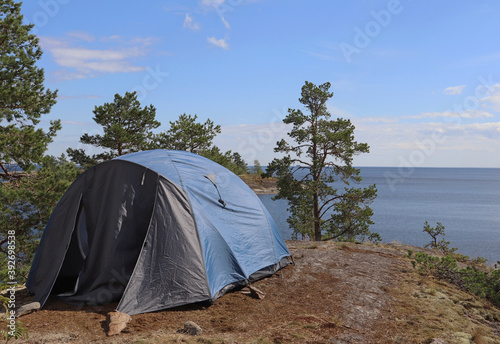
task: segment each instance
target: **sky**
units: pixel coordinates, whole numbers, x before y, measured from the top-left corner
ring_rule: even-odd
[[[23,2],[22,11],[26,22],[33,23],[44,54],[37,66],[44,68],[47,89],[58,89],[58,101],[41,124],[48,127],[50,120],[61,119],[63,127],[49,148],[49,154],[60,155],[67,147],[83,148],[90,154],[97,152],[97,148],[79,143],[79,137],[85,133],[96,134],[102,132],[92,119],[94,107],[113,101],[115,94],[136,91],[142,106],[155,105],[162,132],[183,113],[195,115],[203,122],[208,118],[221,125],[222,131],[213,142],[222,149],[240,153],[250,166],[256,158],[264,166],[277,156],[273,151],[277,141],[285,137],[290,128],[282,122],[290,108],[306,110],[298,100],[305,81],[319,85],[329,81],[334,95],[327,104],[333,118],[349,118],[355,126],[355,140],[370,145],[370,153],[354,157],[356,166],[433,167],[500,167],[500,17],[500,2],[491,0],[476,1],[386,0],[382,1],[282,0],[192,0],[131,2],[114,0],[31,0]]]

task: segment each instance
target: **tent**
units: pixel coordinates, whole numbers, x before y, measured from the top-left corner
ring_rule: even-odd
[[[80,175],[67,190],[54,210],[43,234],[28,277],[27,287],[42,306],[51,294],[70,304],[93,305],[119,300],[117,310],[130,314],[144,313],[202,301],[213,301],[237,286],[246,285],[274,273],[290,263],[290,254],[274,221],[260,200],[240,178],[215,162],[195,154],[182,151],[152,150],[125,155],[92,167]]]

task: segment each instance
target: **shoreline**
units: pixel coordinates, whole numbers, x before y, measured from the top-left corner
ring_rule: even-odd
[[[259,175],[253,174],[246,174],[244,175],[239,175],[240,178],[253,190],[255,194],[259,195],[260,194],[278,194],[277,183],[277,178],[263,178]]]

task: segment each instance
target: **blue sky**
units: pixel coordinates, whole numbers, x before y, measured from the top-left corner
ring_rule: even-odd
[[[239,151],[250,165],[255,158],[265,165],[274,157],[273,148],[289,129],[281,122],[289,108],[300,108],[300,89],[306,80],[318,84],[330,81],[334,95],[328,105],[333,118],[339,117],[350,118],[356,127],[356,140],[370,144],[371,153],[356,157],[355,164],[360,166],[439,167],[500,167],[500,20],[500,3],[495,1],[348,1],[242,0],[156,1],[128,2],[113,0],[38,0],[24,3],[22,9],[26,21],[34,23],[44,54],[38,65],[45,69],[47,88],[60,90],[58,102],[44,121],[60,118],[64,126],[50,147],[50,154],[58,155],[70,147],[85,148],[90,154],[97,149],[79,144],[78,139],[84,133],[98,134],[101,130],[92,120],[94,106],[113,101],[114,94],[137,90],[142,106],[154,104],[163,130],[182,113],[195,114],[203,121],[208,118],[222,126],[222,132],[214,141],[221,149]]]

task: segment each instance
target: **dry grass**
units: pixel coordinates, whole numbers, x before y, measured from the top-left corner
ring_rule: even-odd
[[[473,344],[500,344],[500,337],[492,331],[499,328],[499,322],[491,322],[486,319],[493,317],[500,316],[500,311],[484,301],[479,299],[473,295],[459,290],[454,286],[445,282],[436,280],[429,276],[423,276],[409,269],[407,273],[399,275],[401,280],[400,285],[386,291],[395,298],[395,322],[388,324],[402,343],[431,343],[433,339],[438,338],[450,343],[461,343],[466,341],[467,336]]]
[[[472,336],[472,341],[476,344],[485,344],[487,343],[486,339],[490,334],[491,336],[491,331],[489,331],[489,334],[484,328],[480,327],[482,328],[476,328],[473,333]]]

